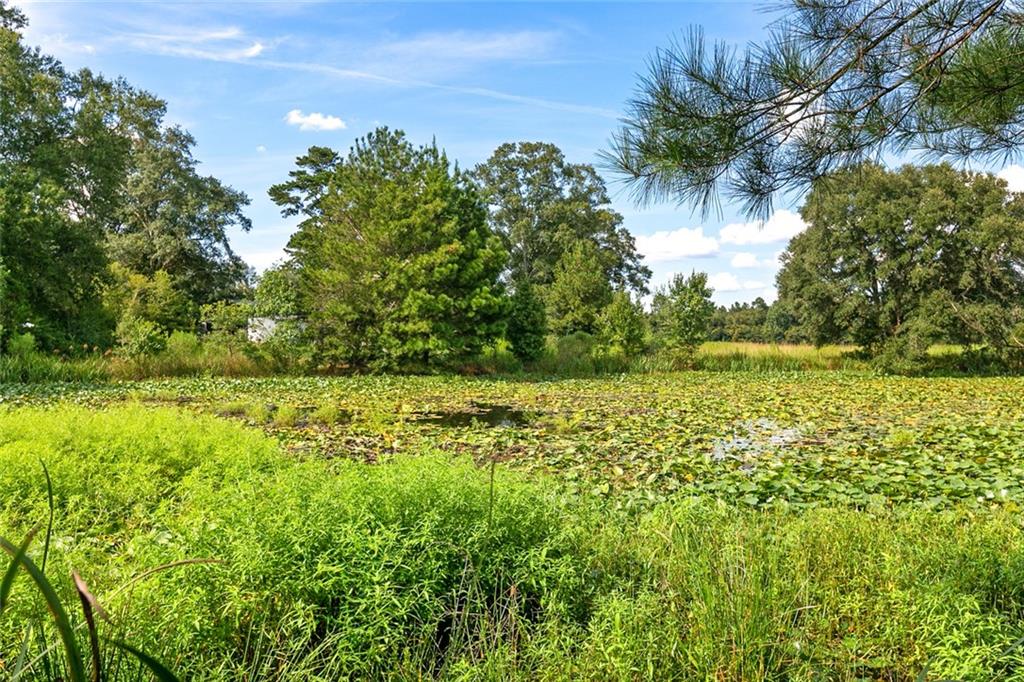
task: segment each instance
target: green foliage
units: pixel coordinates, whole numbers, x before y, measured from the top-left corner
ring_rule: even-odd
[[[37,348],[37,343],[34,335],[30,331],[12,336],[8,339],[7,346],[7,354],[15,358],[27,358],[36,352]]]
[[[110,267],[110,279],[103,292],[103,302],[111,317],[119,321],[129,318],[144,320],[152,323],[166,332],[193,329],[196,317],[195,308],[187,296],[175,286],[169,274],[161,269],[149,276],[128,270],[125,266],[115,262]]]
[[[110,311],[101,301],[111,261],[119,261],[128,271],[154,279],[164,270],[172,282],[132,282],[122,298],[130,298],[145,288],[151,297],[172,287],[186,294],[190,303],[204,303],[235,289],[245,278],[245,267],[227,246],[226,229],[231,226],[249,227],[241,211],[248,199],[212,178],[199,178],[189,151],[194,142],[182,129],[163,127],[164,102],[119,80],[109,81],[85,69],[70,73],[56,60],[24,45],[20,32],[26,23],[22,16],[6,20],[0,30],[0,72],[4,73],[0,99],[0,118],[4,123],[0,150],[0,334],[8,335],[30,322],[44,350],[108,344],[121,310]],[[192,326],[178,304],[167,302],[175,311],[162,310],[158,325],[187,328]]]
[[[527,282],[537,286],[546,286],[555,280],[560,260],[581,241],[590,243],[596,251],[596,261],[601,267],[610,286],[645,293],[651,270],[642,265],[632,234],[622,226],[622,216],[610,208],[610,199],[603,181],[591,165],[567,163],[560,149],[550,143],[521,142],[501,144],[486,162],[477,166],[473,174],[479,184],[486,203],[491,207],[490,218],[494,231],[503,238],[509,254],[509,278],[516,283]]]
[[[172,410],[125,407],[95,411],[67,405],[0,412],[0,486],[11,493],[0,500],[0,534],[19,537],[50,507],[36,459],[41,455],[53,471],[54,538],[77,537],[77,542],[53,542],[48,571],[55,576],[74,566],[92,575],[98,597],[139,647],[189,679],[274,679],[392,678],[607,679],[803,679],[823,675],[913,680],[922,670],[945,679],[1020,681],[1024,654],[1015,644],[1023,634],[1024,534],[1014,513],[957,509],[942,512],[900,505],[874,511],[832,508],[750,511],[742,498],[720,501],[672,499],[643,515],[622,515],[584,498],[566,496],[555,479],[528,480],[499,466],[493,474],[418,444],[420,457],[401,456],[377,465],[287,457],[272,439],[231,423]],[[25,623],[43,606],[17,581],[0,625],[0,649],[17,651]],[[391,390],[396,400],[407,400],[409,386],[435,390],[439,379],[346,379],[342,396]],[[650,383],[635,387],[634,398],[698,397],[706,394]],[[855,397],[877,401],[878,387],[920,384],[886,378]],[[54,582],[55,597],[66,604],[77,598],[72,585]],[[889,438],[892,448],[914,447],[914,436],[899,431]],[[622,405],[622,381],[607,382],[614,405]],[[574,387],[564,395],[576,405],[593,393]],[[148,576],[143,571],[179,559],[185,563]],[[207,382],[209,389],[237,393],[239,385]],[[217,558],[223,563],[188,564],[190,558]],[[292,384],[282,381],[274,388],[283,398]],[[714,410],[693,411],[693,418],[714,417]],[[586,433],[567,420],[566,434]],[[524,390],[500,381],[494,390]],[[72,629],[83,619],[67,612]]]
[[[105,362],[97,358],[68,359],[39,352],[28,355],[0,355],[0,384],[48,383],[57,382],[74,382],[93,383],[109,380],[111,374]]]
[[[634,301],[627,292],[620,291],[614,293],[610,302],[601,313],[597,321],[599,337],[603,343],[614,352],[630,357],[638,356],[644,351],[647,334],[647,317],[639,301]]]
[[[206,327],[208,331],[207,338],[211,344],[216,345],[233,352],[240,352],[247,342],[247,334],[249,319],[253,307],[247,302],[230,302],[222,300],[202,306],[200,316],[201,321]]]
[[[536,288],[527,281],[517,284],[509,302],[509,312],[505,335],[516,357],[522,361],[534,361],[540,356],[544,349],[547,326],[547,319],[543,300],[537,294]]]
[[[134,358],[155,355],[165,349],[167,341],[167,334],[156,324],[152,321],[132,316],[126,316],[118,322],[116,333],[119,353],[128,358]]]
[[[670,283],[655,294],[652,304],[652,319],[656,337],[675,363],[690,363],[699,344],[706,340],[715,306],[711,301],[712,290],[707,287],[707,274],[694,272],[688,278],[681,274],[674,275]]]
[[[285,318],[299,317],[303,314],[300,297],[300,278],[294,262],[288,262],[270,267],[260,275],[254,294],[253,315],[262,317]]]
[[[46,500],[33,479],[27,478],[28,452],[63,452],[54,472],[59,535],[91,522],[114,543],[61,545],[51,559],[56,571],[73,562],[94,567],[98,583],[117,584],[143,566],[197,556],[223,558],[223,565],[185,567],[135,584],[127,617],[135,643],[165,660],[187,677],[201,673],[218,679],[271,675],[254,661],[265,659],[297,679],[310,669],[327,678],[343,673],[371,677],[408,665],[410,672],[460,658],[486,643],[486,626],[514,616],[517,628],[530,628],[530,618],[578,614],[585,598],[582,563],[573,557],[579,533],[564,522],[565,506],[552,492],[498,472],[493,496],[488,479],[471,465],[433,457],[370,469],[352,464],[296,463],[278,452],[272,440],[212,419],[186,418],[171,410],[122,409],[92,414],[80,408],[63,408],[56,420],[48,410],[0,415],[1,484],[7,492],[0,528],[7,532]],[[6,651],[18,640],[7,618],[0,625],[0,645]],[[99,505],[111,511],[90,520]],[[133,439],[143,442],[140,448],[126,447]],[[28,605],[13,604],[17,615]],[[130,554],[112,547],[131,546]]]
[[[597,257],[597,249],[590,242],[580,241],[567,250],[556,266],[553,282],[544,291],[547,312],[548,326],[551,332],[560,336],[581,332],[591,334],[596,332],[600,313],[612,300],[612,290]]]
[[[344,160],[332,156],[323,164],[316,160],[325,150],[311,149],[290,182],[272,187],[271,196],[285,208],[284,213],[303,212],[308,216],[290,242],[302,285],[302,306],[308,313],[309,328],[321,359],[331,365],[379,369],[409,369],[438,367],[470,358],[502,332],[505,302],[498,278],[506,258],[500,240],[486,225],[486,211],[470,182],[435,145],[416,149],[401,133],[382,128],[357,141]]]
[[[1024,87],[1017,75],[1024,71],[1024,43],[1018,6],[984,0],[943,0],[893,3],[882,10],[874,0],[853,0],[839,3],[793,0],[782,10],[786,20],[772,23],[767,39],[741,52],[724,43],[709,46],[702,31],[697,29],[656,54],[605,159],[630,182],[641,201],[665,199],[690,203],[708,212],[724,198],[742,204],[748,213],[768,218],[775,198],[788,192],[805,190],[815,180],[870,159],[922,149],[967,160],[987,158],[1001,163],[1019,152],[1024,128]]]
[[[888,366],[919,366],[926,358],[927,348],[936,341],[984,345],[1007,354],[1024,352],[1023,344],[1012,332],[1024,319],[1024,203],[1007,194],[1004,182],[990,175],[959,172],[946,165],[918,168],[906,166],[895,173],[870,165],[853,169],[816,184],[801,213],[810,227],[793,240],[783,257],[784,266],[778,277],[780,299],[796,314],[805,333],[818,344],[850,339],[871,354],[883,354],[880,361]]]
[[[731,341],[735,342],[760,341],[765,341],[765,327],[770,308],[761,297],[757,297],[753,302],[736,302],[727,308],[723,306],[717,306],[710,322],[708,338],[713,341]]]
[[[122,182],[123,191],[116,212],[116,227],[108,232],[106,248],[110,258],[129,270],[153,278],[163,271],[194,306],[205,304],[224,298],[235,298],[247,280],[246,264],[231,250],[227,231],[237,228],[246,233],[252,224],[243,211],[250,201],[245,194],[223,184],[214,177],[200,175],[191,151],[196,142],[188,132],[177,126],[165,126],[159,131],[133,141],[130,162]]]
[[[273,423],[277,426],[293,426],[300,420],[300,412],[295,406],[286,404],[278,407],[273,414]]]

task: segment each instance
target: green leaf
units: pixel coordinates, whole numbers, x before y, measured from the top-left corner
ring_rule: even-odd
[[[27,551],[27,550],[37,531],[38,527],[31,530],[25,538],[15,554],[8,567],[0,584],[0,613],[2,613],[8,602],[9,595],[20,564]]]
[[[85,682],[87,678],[84,667],[70,621],[52,585],[46,578],[42,571],[26,556],[22,554],[20,561],[43,595],[62,641],[66,656],[68,668],[67,672],[70,682]],[[0,538],[0,547],[13,556],[18,554],[19,549],[3,538]]]
[[[178,678],[167,668],[161,663],[151,656],[124,642],[111,639],[106,639],[107,642],[119,649],[133,656],[153,673],[156,678],[162,682],[179,682]]]

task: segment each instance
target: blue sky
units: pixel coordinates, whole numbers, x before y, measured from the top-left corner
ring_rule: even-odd
[[[405,130],[415,143],[435,140],[465,167],[480,163],[502,142],[528,140],[557,143],[571,161],[596,163],[653,51],[693,25],[701,25],[709,38],[742,45],[765,36],[764,26],[775,17],[751,2],[605,3],[434,3],[248,2],[15,2],[31,19],[26,39],[74,68],[86,66],[110,76],[120,75],[168,101],[168,121],[186,127],[195,137],[202,170],[249,194],[253,231],[231,235],[234,249],[259,271],[281,257],[296,220],[283,218],[267,197],[267,187],[286,178],[295,158],[313,144],[346,150],[354,140],[381,124]],[[745,220],[729,205],[710,221],[669,203],[639,210],[620,187],[611,184],[615,204],[654,272],[653,285],[666,281],[672,272],[707,271],[721,303],[773,296],[777,256],[802,225],[793,206],[781,208],[764,227]],[[1024,167],[1006,168],[1005,177],[1024,191]]]

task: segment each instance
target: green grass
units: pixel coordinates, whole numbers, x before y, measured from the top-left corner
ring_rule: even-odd
[[[102,358],[96,357],[83,359],[69,360],[36,352],[14,355],[0,355],[0,385],[10,383],[79,382],[85,383],[107,381],[110,377],[106,363]]]
[[[852,357],[857,348],[850,346],[826,346],[819,348],[809,345],[785,344],[768,344],[737,342],[708,342],[701,345],[695,359],[695,366],[700,369],[716,371],[797,371],[820,370],[867,370],[870,366],[863,360]]]
[[[236,423],[171,408],[61,406],[0,411],[0,535],[19,538],[47,514],[46,491],[38,466],[41,458],[53,473],[56,515],[48,575],[82,574],[132,644],[165,662],[184,679],[622,679],[809,680],[912,679],[928,664],[931,679],[1024,680],[1024,656],[1010,645],[1024,634],[1024,535],[1018,514],[1005,508],[935,511],[915,504],[865,511],[848,508],[758,511],[710,500],[675,497],[641,514],[617,512],[600,498],[571,496],[557,480],[497,468],[494,480],[468,458],[422,447],[418,456],[397,455],[381,465],[289,455],[274,439]],[[10,609],[0,621],[0,667],[18,649],[27,620],[47,621],[41,602],[17,582]],[[224,563],[185,565],[145,577],[147,568],[199,557]],[[64,580],[58,583],[66,604],[75,597]]]

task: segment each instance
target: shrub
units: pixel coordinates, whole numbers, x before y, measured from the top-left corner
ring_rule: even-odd
[[[634,301],[627,292],[619,291],[613,294],[611,302],[602,312],[598,320],[599,337],[612,355],[623,355],[629,358],[640,355],[644,350],[647,327],[646,314],[638,301]]]
[[[300,415],[299,411],[295,406],[286,404],[277,408],[273,415],[273,423],[277,426],[293,426],[299,421]]]
[[[697,348],[707,337],[710,322],[715,308],[710,299],[712,291],[707,285],[707,274],[694,272],[688,278],[680,274],[675,275],[669,284],[655,294],[652,304],[652,317],[657,338],[663,350],[679,368],[691,364]]]
[[[7,342],[7,352],[10,356],[24,359],[36,352],[36,341],[34,335],[29,332],[12,335]]]
[[[183,360],[194,357],[200,354],[202,349],[198,338],[195,333],[180,331],[174,331],[169,336],[166,343],[165,352],[169,357],[178,358]]]
[[[527,280],[516,285],[515,291],[510,298],[509,313],[505,335],[512,351],[519,360],[527,362],[537,360],[543,352],[547,325],[545,309],[543,301],[537,294],[536,290]]]
[[[257,424],[261,424],[266,422],[270,419],[271,413],[270,408],[265,404],[261,402],[254,402],[248,404],[245,408],[245,415],[247,419]]]
[[[323,403],[310,413],[309,418],[311,422],[327,426],[330,426],[342,421],[342,413],[340,408],[334,403]]]
[[[119,348],[119,353],[128,358],[135,358],[154,355],[166,348],[167,336],[155,322],[132,316],[124,316],[119,323],[115,333]]]

